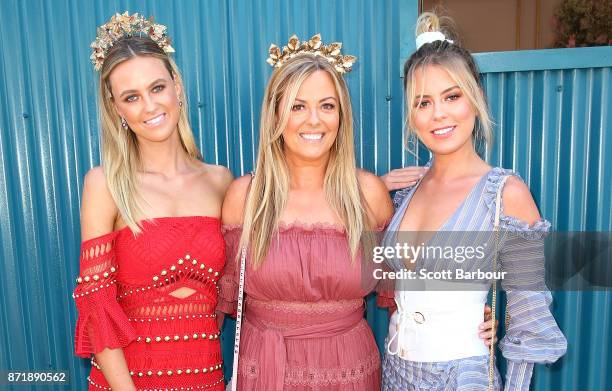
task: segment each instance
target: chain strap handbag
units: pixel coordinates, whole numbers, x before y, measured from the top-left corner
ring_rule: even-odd
[[[247,249],[244,246],[241,250],[241,256],[239,278],[239,285],[237,305],[236,328],[235,332],[234,349],[233,362],[232,377],[228,386],[232,391],[237,391],[237,379],[239,355],[240,340],[242,320],[243,310],[244,288]]]
[[[235,331],[234,350],[233,361],[232,376],[226,388],[232,391],[236,391],[238,379],[237,377],[238,371],[239,352],[243,310],[245,277],[246,264],[247,248],[242,246],[241,253],[239,279],[239,284],[237,304],[236,327]],[[256,173],[251,172],[251,183],[249,183],[249,191],[253,179]]]
[[[496,194],[496,205],[494,225],[493,232],[494,230],[494,241],[493,266],[493,272],[497,272],[497,262],[499,246],[499,226],[501,210],[501,205],[502,191],[508,176],[505,176],[502,180]],[[491,343],[489,350],[489,362],[488,385],[488,391],[494,391],[495,369],[495,344]],[[491,306],[492,314],[492,324],[495,325],[496,319],[497,284],[497,280],[493,278],[492,287],[492,302]],[[509,318],[507,311],[506,312],[506,319],[505,317],[506,331],[508,326]],[[493,334],[493,342],[495,337]],[[495,328],[493,328],[494,333]]]

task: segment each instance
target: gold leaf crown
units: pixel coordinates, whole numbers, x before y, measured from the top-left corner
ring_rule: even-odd
[[[150,38],[166,53],[173,53],[174,49],[171,45],[171,40],[166,34],[167,27],[163,25],[154,23],[153,16],[148,20],[137,13],[129,15],[127,11],[122,14],[117,13],[111,17],[110,21],[98,27],[96,39],[90,45],[93,50],[90,58],[96,71],[100,70],[110,48],[121,38],[129,36],[141,36],[145,33]]]
[[[295,34],[290,37],[288,44],[281,49],[273,43],[269,49],[269,58],[265,61],[275,68],[279,68],[289,59],[301,54],[307,53],[312,55],[324,57],[333,65],[337,72],[343,74],[351,71],[352,65],[356,62],[357,57],[350,55],[341,55],[340,50],[343,43],[335,42],[325,46],[322,42],[320,34],[316,34],[308,40],[303,42],[299,41],[298,37]]]

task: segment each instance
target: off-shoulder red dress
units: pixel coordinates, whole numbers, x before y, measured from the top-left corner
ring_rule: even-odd
[[[75,351],[78,356],[92,358],[92,367],[89,380],[89,390],[111,390],[93,356],[106,348],[122,348],[133,380],[138,390],[224,390],[219,331],[214,317],[218,296],[218,282],[225,263],[225,246],[218,218],[194,216],[158,218],[143,223],[143,233],[135,236],[126,228],[83,242],[81,250],[80,273],[74,295],[78,312],[75,336]],[[180,288],[192,294],[182,299],[172,294]]]

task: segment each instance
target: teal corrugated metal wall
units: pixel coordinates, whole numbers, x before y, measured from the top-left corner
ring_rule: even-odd
[[[610,96],[612,89],[612,47],[489,53],[476,54],[495,126],[493,146],[484,153],[491,164],[513,169],[525,179],[543,215],[550,220],[555,231],[612,231],[612,167],[607,160],[612,152],[612,118]],[[536,366],[532,390],[612,390],[608,374],[612,372],[612,291],[608,290],[577,292],[553,292],[553,312],[568,341],[568,353],[554,365]],[[402,46],[400,56],[402,61],[411,54],[414,48]],[[427,153],[419,148],[420,162],[428,160]]]
[[[612,145],[612,134],[609,93],[612,88],[610,60],[605,68],[542,69],[511,72],[496,72],[497,66],[483,66],[483,78],[493,116],[497,123],[493,149],[488,153],[491,163],[515,169],[527,182],[543,216],[548,217],[556,231],[610,231],[612,227],[611,207],[612,167],[607,161]],[[568,353],[560,361],[550,366],[538,366],[535,372],[533,390],[610,390],[609,374],[612,369],[611,338],[612,294],[609,290],[596,292],[554,292],[553,312],[568,341]],[[568,50],[564,55],[584,56],[588,50]],[[555,62],[554,56],[544,53],[551,68]],[[606,48],[609,54],[612,48]]]
[[[359,1],[129,1],[85,2],[74,0],[3,0],[0,4],[0,240],[0,370],[68,370],[72,385],[66,388],[49,386],[44,389],[83,389],[88,363],[72,356],[73,329],[76,316],[70,295],[78,269],[80,191],[84,173],[99,162],[96,102],[96,78],[88,59],[96,27],[117,11],[127,10],[155,16],[158,22],[168,25],[187,89],[191,121],[205,160],[229,166],[236,176],[252,168],[261,97],[270,71],[265,61],[269,42],[283,42],[292,33],[305,37],[320,31],[325,40],[343,40],[345,52],[359,56],[358,64],[347,78],[354,105],[358,158],[364,168],[380,173],[414,161],[402,148],[402,94],[398,68],[412,44],[412,27],[417,13],[417,0]],[[543,213],[559,230],[611,230],[610,169],[604,162],[612,144],[609,108],[610,62],[592,68],[522,71],[484,69],[484,78],[497,126],[495,148],[489,152],[492,163],[517,169],[529,183]],[[612,368],[608,347],[612,306],[609,292],[589,293],[555,293],[554,312],[569,340],[570,350],[561,363],[537,369],[535,390],[605,389],[605,376]],[[384,337],[387,318],[370,304],[367,312],[379,341]],[[225,352],[231,351],[226,340]],[[231,321],[224,330],[231,331]]]

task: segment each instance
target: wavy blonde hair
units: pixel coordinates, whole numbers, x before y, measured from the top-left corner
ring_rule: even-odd
[[[142,167],[138,143],[136,136],[130,129],[123,129],[121,125],[121,119],[114,106],[111,87],[109,78],[112,72],[117,65],[136,57],[151,57],[161,60],[175,82],[183,86],[179,70],[175,63],[154,41],[147,37],[132,36],[119,39],[108,52],[100,71],[98,96],[100,104],[102,166],[105,174],[108,187],[123,220],[134,233],[141,233],[139,221],[146,218],[143,206],[146,202],[139,193],[138,186],[137,173]],[[194,137],[188,120],[185,90],[181,88],[179,99],[182,103],[177,126],[182,148],[190,158],[199,159],[201,155],[195,143]]]
[[[246,203],[240,246],[250,248],[251,261],[254,268],[259,267],[263,262],[269,250],[272,234],[277,231],[280,218],[286,204],[290,183],[290,175],[284,152],[282,134],[287,125],[293,103],[302,84],[309,76],[318,71],[327,72],[333,81],[339,100],[340,122],[336,139],[331,148],[329,161],[325,172],[324,185],[325,198],[340,218],[345,228],[352,257],[354,259],[359,248],[362,234],[370,228],[366,204],[361,193],[358,181],[353,140],[353,120],[350,98],[346,84],[342,77],[325,58],[305,53],[292,58],[274,71],[265,90],[261,114],[258,154],[256,164],[256,174],[252,180]],[[282,106],[280,101],[286,97]]]
[[[404,65],[404,86],[406,98],[406,117],[407,139],[416,136],[414,121],[415,108],[414,101],[417,95],[416,86],[416,71],[431,65],[436,65],[442,67],[456,83],[468,99],[477,114],[473,136],[473,140],[477,142],[481,141],[490,147],[492,140],[492,129],[493,123],[490,116],[488,106],[481,83],[478,68],[471,54],[458,44],[450,26],[451,22],[449,18],[441,18],[432,12],[424,12],[418,17],[415,34],[418,35],[424,32],[441,32],[448,38],[454,39],[455,43],[451,43],[447,41],[436,41],[425,44],[412,54]],[[441,21],[446,21],[449,26],[441,27]]]

